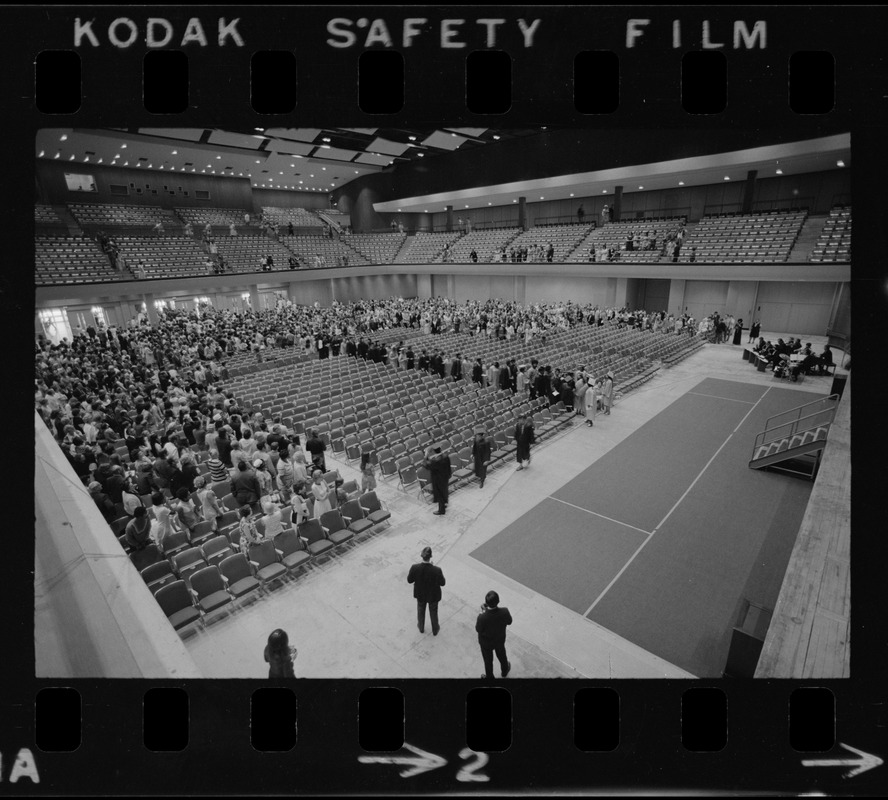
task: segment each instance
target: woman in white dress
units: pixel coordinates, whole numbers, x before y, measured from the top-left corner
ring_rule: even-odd
[[[587,387],[584,396],[584,411],[586,419],[586,424],[590,427],[594,425],[594,418],[597,412],[598,392],[598,385],[593,377],[589,375]]]
[[[313,518],[318,519],[326,512],[332,510],[332,505],[329,497],[330,491],[326,482],[323,478],[323,473],[319,470],[315,470],[313,474],[313,482],[311,487],[311,491],[314,501]]]

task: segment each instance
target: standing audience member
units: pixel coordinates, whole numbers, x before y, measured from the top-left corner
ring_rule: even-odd
[[[195,528],[200,521],[198,514],[193,501],[190,497],[187,489],[183,487],[179,489],[176,495],[177,500],[174,506],[177,519],[181,527],[188,532],[189,540]]]
[[[205,521],[213,521],[213,531],[218,528],[218,518],[224,514],[217,497],[212,488],[206,485],[206,481],[203,476],[199,476],[195,481],[196,491],[201,504],[201,513]]]
[[[311,487],[311,491],[314,499],[313,519],[319,519],[326,512],[332,510],[332,505],[329,497],[330,491],[329,486],[323,478],[323,474],[319,469],[314,471],[313,476],[313,482]]]
[[[613,405],[614,397],[614,375],[612,371],[608,371],[605,380],[602,392],[602,396],[604,407],[604,411],[605,415],[610,415],[611,409]]]
[[[249,505],[243,505],[240,510],[240,517],[238,525],[240,533],[240,549],[244,556],[249,557],[249,547],[253,544],[260,543],[265,539],[259,534],[252,516],[252,512]]]
[[[493,663],[493,657],[495,653],[500,665],[502,677],[507,677],[511,669],[511,665],[507,658],[505,647],[506,635],[506,627],[514,622],[507,608],[499,606],[500,599],[496,591],[488,591],[476,622],[476,630],[486,673],[480,677],[489,680],[494,680]]]
[[[432,549],[426,545],[421,552],[422,561],[412,565],[408,573],[407,582],[414,585],[414,597],[417,602],[417,613],[418,629],[420,633],[424,633],[426,607],[428,607],[432,628],[433,635],[437,636],[440,628],[438,617],[438,604],[442,596],[441,588],[446,582],[441,568],[431,564]]]
[[[319,438],[317,431],[313,429],[310,433],[308,440],[306,442],[305,449],[311,454],[314,467],[322,472],[326,472],[326,464],[324,454],[326,450],[326,446],[322,439]]]
[[[269,664],[269,678],[295,678],[293,662],[297,656],[297,649],[289,645],[288,635],[281,629],[277,629],[269,635],[264,652],[264,661]]]
[[[433,496],[433,500],[438,503],[438,509],[432,513],[436,515],[444,515],[449,498],[449,482],[452,472],[452,466],[449,456],[443,452],[440,444],[428,449],[423,465],[430,471]]]

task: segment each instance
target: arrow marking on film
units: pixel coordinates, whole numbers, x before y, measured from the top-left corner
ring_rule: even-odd
[[[841,742],[840,746],[858,755],[859,758],[808,760],[802,760],[803,766],[825,767],[830,766],[852,767],[854,768],[843,777],[849,778],[855,776],[882,764],[883,760],[871,754],[869,754]]]
[[[415,755],[371,756],[359,756],[358,760],[362,763],[394,764],[409,766],[400,773],[400,777],[406,778],[436,769],[445,766],[448,762],[442,757],[422,750],[405,742],[403,747]]]

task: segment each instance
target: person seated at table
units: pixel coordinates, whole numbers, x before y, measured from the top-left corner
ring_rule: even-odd
[[[758,353],[763,353],[767,346],[767,344],[763,337],[760,337],[756,344],[753,348],[753,352]]]
[[[817,364],[820,376],[824,374],[828,371],[828,368],[834,364],[833,357],[830,346],[828,344],[824,346],[824,350],[820,355]]]

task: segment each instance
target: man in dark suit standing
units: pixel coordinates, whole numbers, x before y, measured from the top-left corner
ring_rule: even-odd
[[[493,665],[493,657],[495,652],[500,665],[502,677],[507,677],[511,669],[511,665],[507,658],[505,647],[506,627],[512,623],[512,618],[507,608],[499,607],[500,598],[495,591],[489,591],[486,596],[476,623],[476,630],[485,668],[485,673],[482,678],[490,680],[494,680]]]
[[[427,451],[423,464],[430,473],[430,481],[432,486],[433,500],[438,503],[438,509],[432,513],[444,516],[449,497],[449,482],[452,472],[452,466],[449,456],[442,452],[442,444],[436,444]]]
[[[437,636],[440,626],[438,620],[438,604],[442,596],[441,587],[446,584],[443,572],[440,567],[435,566],[431,563],[432,549],[426,545],[421,552],[422,561],[412,565],[408,573],[407,582],[414,585],[414,597],[417,601],[418,627],[420,633],[424,633],[426,610],[428,605],[433,635]]]

